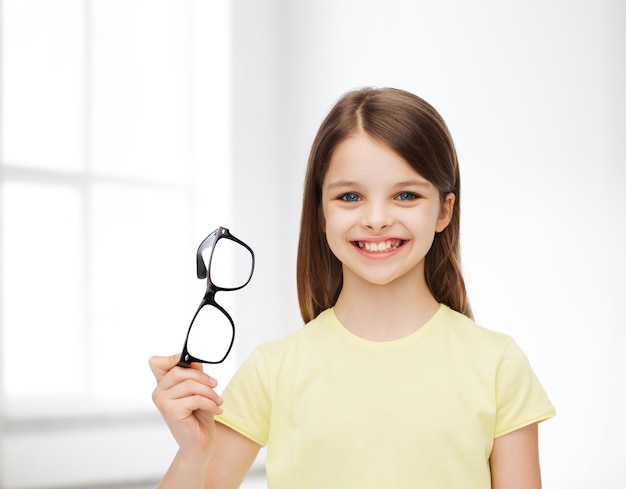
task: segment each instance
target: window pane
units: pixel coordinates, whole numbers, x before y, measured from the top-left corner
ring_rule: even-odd
[[[2,322],[3,328],[2,355],[4,388],[8,398],[51,394],[61,395],[79,392],[84,387],[83,351],[84,334],[83,313],[83,259],[81,234],[82,224],[79,193],[70,187],[31,183],[7,183],[2,186],[2,293]]]
[[[81,165],[84,147],[82,142],[83,108],[83,1],[77,0],[3,0],[2,5],[1,26],[3,54],[0,86],[1,94],[2,161],[9,164],[70,170],[77,170]]]
[[[99,174],[132,177],[147,177],[170,182],[181,182],[189,175],[189,127],[188,100],[190,93],[185,11],[178,0],[153,0],[147,1],[131,0],[94,0],[92,4],[91,40],[93,51],[91,96],[93,96],[91,118],[93,132],[91,156],[94,168]]]
[[[181,350],[188,323],[203,294],[203,285],[195,279],[195,251],[190,238],[190,199],[186,193],[134,186],[98,184],[92,193],[90,222],[92,227],[91,240],[93,247],[90,262],[93,266],[93,288],[92,315],[95,327],[92,336],[93,379],[92,384],[95,396],[149,404],[154,382],[146,361],[151,355],[176,353]]]

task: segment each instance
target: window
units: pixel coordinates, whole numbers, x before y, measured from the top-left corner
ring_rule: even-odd
[[[153,383],[147,360],[151,354],[172,352],[181,347],[186,328],[205,286],[195,279],[195,247],[211,230],[229,221],[229,109],[228,2],[161,0],[3,0],[1,7],[0,165],[0,409],[6,432],[15,435],[38,420],[60,432],[77,416],[96,427],[103,416],[156,413],[149,398]],[[3,472],[4,479],[19,476],[6,462],[10,473]],[[53,486],[54,479],[41,472],[40,478]]]

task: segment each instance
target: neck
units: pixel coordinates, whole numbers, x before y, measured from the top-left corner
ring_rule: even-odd
[[[348,276],[344,275],[344,284],[334,309],[335,313],[339,320],[349,331],[362,338],[377,341],[389,341],[407,336],[421,328],[435,313],[438,309],[439,305],[427,286],[422,275],[422,280],[409,276],[386,285],[377,285],[353,279]]]

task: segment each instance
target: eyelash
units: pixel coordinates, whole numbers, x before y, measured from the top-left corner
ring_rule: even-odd
[[[396,195],[395,200],[404,201],[411,201],[420,198],[418,194],[408,191],[404,191]],[[347,202],[357,202],[363,199],[355,192],[349,192],[339,196],[338,199]]]
[[[361,198],[358,194],[357,194],[353,192],[349,192],[339,196],[339,200],[342,200],[346,202],[356,202],[362,199]]]
[[[406,191],[402,192],[400,192],[396,197],[397,200],[406,201],[410,201],[418,199],[420,197],[419,195],[412,192]],[[404,197],[406,198],[401,198]]]

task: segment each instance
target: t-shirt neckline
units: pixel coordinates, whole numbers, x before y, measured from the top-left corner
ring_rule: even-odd
[[[438,308],[435,312],[420,328],[406,336],[396,339],[385,341],[370,340],[359,336],[347,329],[335,315],[334,308],[330,308],[329,311],[333,325],[342,335],[353,342],[372,347],[384,349],[389,347],[393,347],[408,343],[415,341],[425,335],[439,323],[439,319],[447,308],[444,304],[439,304]]]

